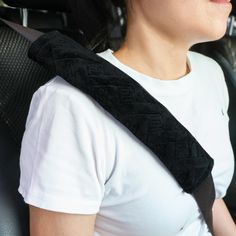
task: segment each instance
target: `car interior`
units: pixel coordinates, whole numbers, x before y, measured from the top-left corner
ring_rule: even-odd
[[[19,164],[20,146],[30,102],[34,91],[53,77],[53,75],[27,57],[27,50],[31,43],[25,38],[2,21],[0,19],[0,194],[0,235],[9,236],[25,236],[29,235],[29,208],[18,191],[20,173]],[[32,1],[26,0],[5,0],[0,3],[0,18],[46,33],[53,30],[57,30],[84,45],[94,36],[84,22],[79,22],[74,19],[72,12],[72,6],[65,0],[53,0],[49,1],[43,0],[36,0]],[[235,18],[236,12],[234,7],[228,19],[228,26],[227,31],[224,37],[216,41],[203,43],[194,45],[190,50],[199,52],[212,58],[218,62],[222,68],[224,73],[229,94],[230,101],[228,111],[229,119],[229,127],[230,137],[234,153],[236,153],[236,43],[236,23]],[[229,210],[236,224],[236,171],[224,199]],[[117,48],[121,37],[121,30],[118,25],[111,29],[111,34],[109,39],[113,48]],[[236,0],[233,0],[232,4],[236,3]]]

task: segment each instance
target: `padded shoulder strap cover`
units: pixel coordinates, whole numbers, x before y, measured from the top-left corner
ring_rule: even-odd
[[[124,125],[139,139],[155,153],[157,158],[162,161],[185,192],[191,193],[196,200],[208,225],[209,230],[213,233],[212,224],[212,208],[215,197],[215,189],[211,173],[214,163],[214,161],[193,136],[171,113],[169,110],[147,92],[142,86],[128,75],[107,61],[68,37],[55,30],[48,33],[42,36],[33,43],[29,49],[28,56],[33,60],[44,66],[70,83],[79,89],[93,97],[99,104]]]

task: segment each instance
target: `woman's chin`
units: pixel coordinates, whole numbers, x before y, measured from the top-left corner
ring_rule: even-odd
[[[215,41],[221,39],[226,33],[227,29],[227,25],[226,24],[219,26],[219,25],[216,27],[212,27],[206,32],[205,33],[203,37],[199,37],[201,38],[200,41],[203,42]]]
[[[212,30],[212,34],[210,36],[210,40],[213,41],[221,39],[225,35],[227,30],[227,26],[225,25],[221,26],[223,27],[219,27],[215,30]]]

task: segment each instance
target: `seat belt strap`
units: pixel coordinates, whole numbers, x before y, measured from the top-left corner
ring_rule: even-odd
[[[39,31],[29,28],[23,26],[13,22],[0,18],[0,20],[4,22],[6,24],[11,28],[20,34],[31,42],[35,41],[37,38],[44,34],[43,32]]]

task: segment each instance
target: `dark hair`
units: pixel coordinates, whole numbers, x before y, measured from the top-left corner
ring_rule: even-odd
[[[78,27],[84,38],[86,47],[95,52],[100,52],[110,48],[114,50],[118,49],[123,41],[126,33],[127,21],[127,17],[126,0],[69,0],[69,4],[71,9],[72,15],[76,23],[76,27]]]

